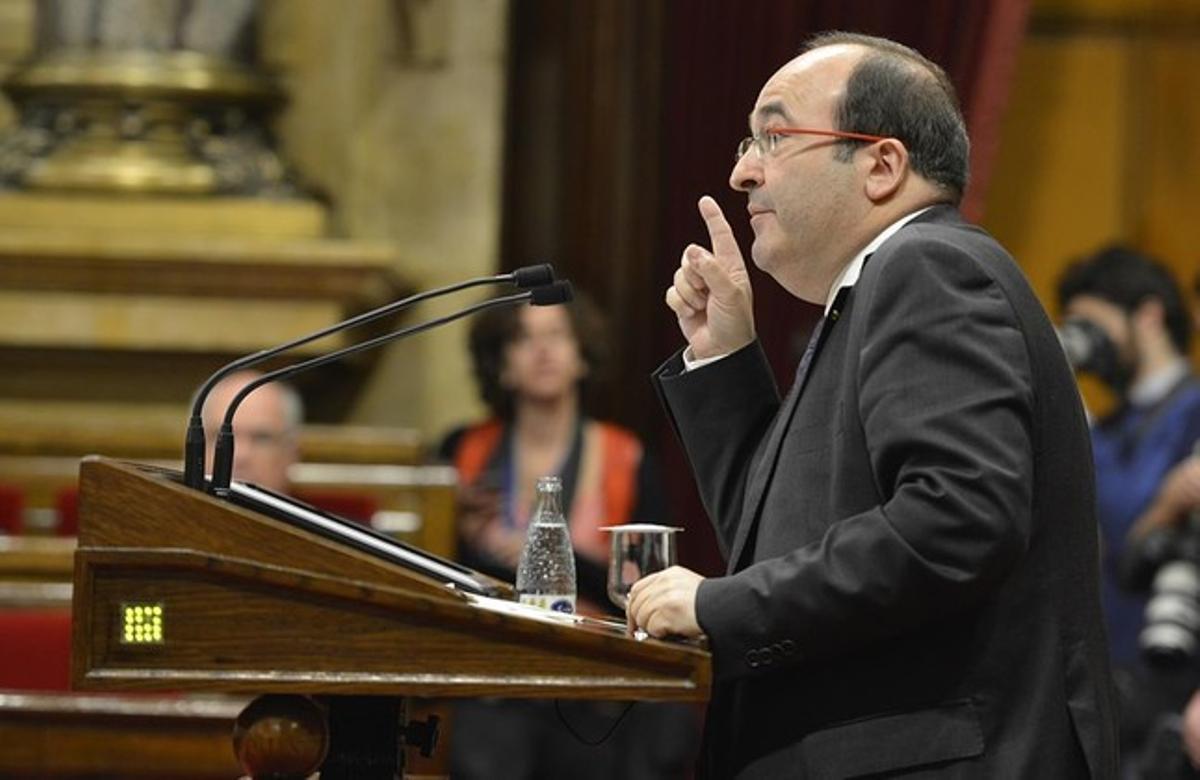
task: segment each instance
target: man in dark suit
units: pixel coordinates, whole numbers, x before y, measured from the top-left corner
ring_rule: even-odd
[[[762,87],[730,183],[748,195],[754,262],[797,298],[826,305],[791,389],[781,400],[755,335],[747,269],[722,212],[710,197],[699,202],[712,247],[688,246],[667,297],[689,345],[655,374],[660,393],[687,452],[728,561],[727,576],[707,579],[678,566],[635,584],[628,621],[656,636],[707,634],[715,673],[703,769],[712,777],[814,777],[1109,778],[1115,775],[1115,722],[1097,585],[1097,538],[1088,434],[1078,392],[1050,323],[1015,263],[989,235],[962,221],[955,208],[967,178],[968,142],[953,90],[941,69],[910,49],[881,39],[836,33],[817,38]]]

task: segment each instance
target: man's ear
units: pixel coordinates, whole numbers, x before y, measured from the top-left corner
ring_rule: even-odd
[[[859,152],[866,170],[865,194],[873,202],[878,203],[886,200],[895,195],[902,185],[909,172],[909,157],[906,147],[898,139],[887,138],[869,145]]]

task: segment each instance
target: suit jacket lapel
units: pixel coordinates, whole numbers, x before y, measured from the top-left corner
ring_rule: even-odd
[[[819,321],[806,350],[806,359],[802,358],[796,377],[773,423],[764,446],[751,470],[741,518],[728,562],[729,574],[737,570],[748,540],[758,521],[760,505],[776,468],[783,439],[791,425],[803,388],[812,372],[822,345],[827,341],[829,333],[840,315],[840,311],[850,288],[843,288],[837,295],[829,313]]]
[[[784,433],[789,426],[797,406],[803,381],[798,376],[789,391],[773,423],[765,445],[752,468],[743,506],[742,517],[738,525],[733,547],[727,565],[729,574],[740,569],[739,562],[758,519],[758,509],[777,461]]]

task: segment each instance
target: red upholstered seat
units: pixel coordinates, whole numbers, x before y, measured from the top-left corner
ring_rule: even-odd
[[[65,691],[69,689],[70,660],[71,612],[69,607],[26,608],[21,607],[0,607],[0,689],[32,691]],[[0,528],[11,533],[21,532],[24,503],[23,493],[17,489],[0,486]]]
[[[60,490],[56,495],[55,506],[57,518],[56,534],[60,536],[77,536],[79,524],[78,515],[78,490],[75,486]]]
[[[21,533],[23,529],[23,519],[25,502],[24,493],[20,488],[6,485],[0,485],[0,534],[6,534],[15,535]]]
[[[69,689],[71,614],[70,608],[24,609],[0,609],[0,689],[32,691],[65,691]]]

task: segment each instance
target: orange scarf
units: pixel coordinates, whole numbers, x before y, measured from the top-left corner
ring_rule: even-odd
[[[599,561],[606,561],[609,553],[609,537],[598,529],[603,526],[627,523],[631,518],[636,498],[637,473],[642,457],[642,446],[633,434],[622,428],[608,423],[589,421],[584,426],[582,454],[568,521],[573,545],[577,552]],[[470,484],[477,480],[491,458],[503,435],[503,422],[497,419],[491,419],[470,428],[464,433],[455,456],[455,465],[463,484]]]

